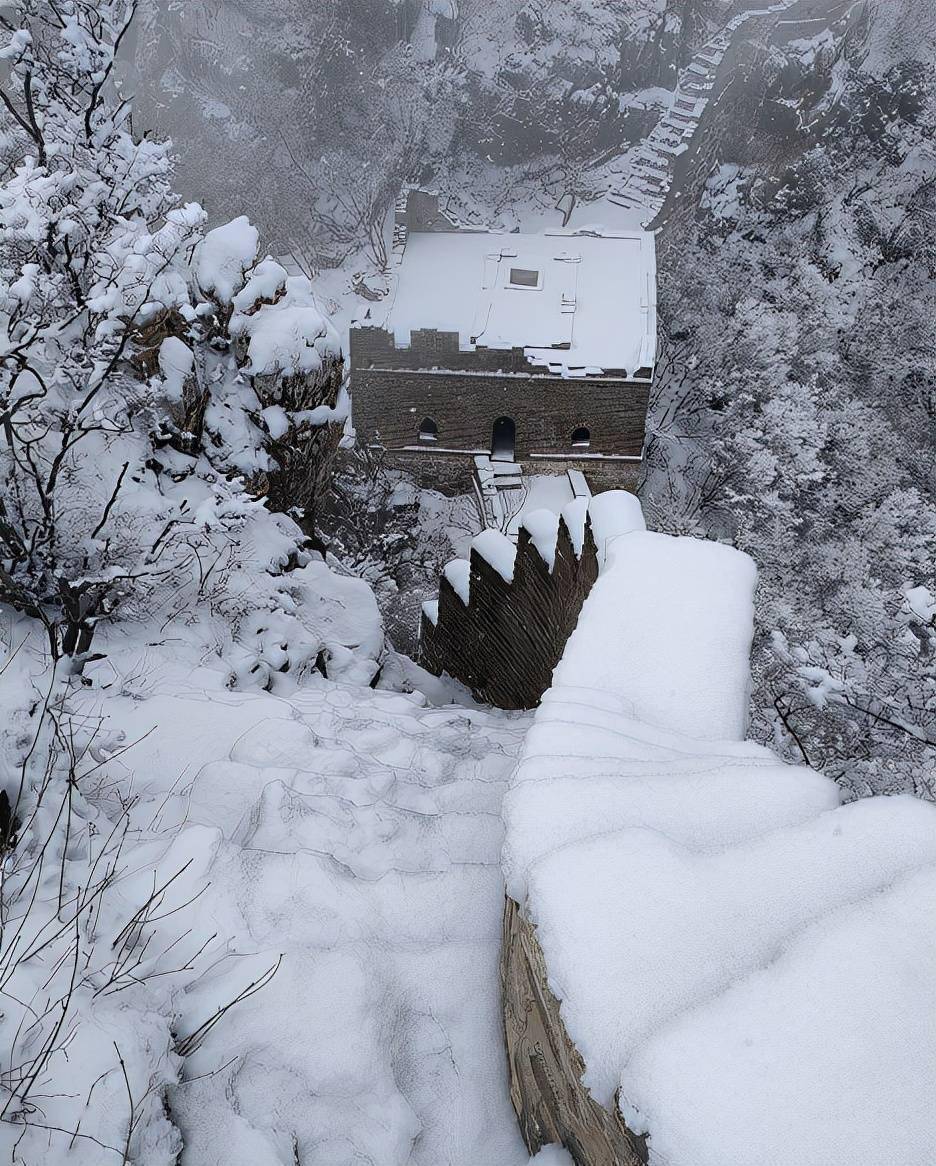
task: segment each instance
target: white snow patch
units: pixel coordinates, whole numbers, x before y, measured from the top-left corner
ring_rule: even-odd
[[[619,695],[632,709],[636,720],[703,739],[742,739],[747,723],[749,682],[748,659],[753,631],[753,592],[757,574],[750,558],[721,544],[636,530],[606,542],[606,564],[587,601],[591,618],[581,621],[554,678],[554,685],[599,688]],[[631,509],[624,494],[618,501],[620,522],[615,526],[602,506],[596,525],[601,532],[622,527]],[[609,495],[598,495],[589,506],[594,522],[597,505]]]
[[[924,623],[931,623],[936,617],[936,595],[927,587],[921,585],[916,587],[908,587],[904,592],[905,598],[912,613]]]
[[[769,751],[743,740],[755,570],[748,558],[722,545],[634,530],[609,539],[602,569],[531,727],[505,803],[504,865],[508,890],[534,922],[564,1023],[587,1064],[584,1082],[605,1106],[620,1092],[622,1114],[636,1132],[649,1134],[650,1166],[779,1166],[794,1161],[850,1166],[857,1161],[929,1166],[936,1158],[936,1118],[928,1088],[936,1073],[936,938],[929,919],[936,892],[936,807],[909,797],[878,798],[841,806],[836,785],[810,769],[781,765]],[[623,531],[629,506],[606,496],[597,519]],[[907,605],[928,613],[929,597],[913,594]]]
[[[516,546],[507,536],[494,529],[487,529],[472,539],[471,546],[477,553],[497,571],[506,582],[512,582],[516,555]]]
[[[883,891],[844,908],[797,936],[765,967],[669,1026],[636,1054],[628,1072],[627,1093],[641,1105],[651,1129],[651,1163],[679,1166],[778,1166],[793,1162],[814,1162],[829,1166],[852,1166],[856,1162],[930,1166],[936,1159],[936,1125],[931,1086],[936,1077],[936,945],[932,924],[932,905],[936,900],[936,867],[930,866]]]
[[[552,690],[538,712],[503,807],[508,831],[504,859],[508,892],[520,903],[526,898],[529,873],[540,860],[570,844],[636,827],[659,832],[680,845],[716,849],[804,820],[840,804],[836,784],[806,768],[782,765],[767,751],[753,744],[709,751],[685,738],[649,734],[645,727],[618,714],[601,714],[588,691]]]
[[[413,330],[427,328],[458,332],[462,350],[472,350],[477,344],[496,349],[524,348],[530,360],[562,375],[576,377],[599,374],[605,369],[624,369],[630,373],[656,362],[656,267],[654,235],[640,231],[600,231],[593,227],[579,233],[569,230],[549,230],[540,234],[463,231],[409,234],[403,254],[397,289],[384,324],[393,331],[397,345],[410,345]],[[516,272],[527,272],[528,285],[516,282]]]
[[[172,401],[181,401],[185,381],[191,373],[194,366],[194,353],[185,343],[176,337],[170,335],[161,342],[158,355],[158,362],[164,385],[164,390],[168,399]]]
[[[223,304],[230,304],[236,290],[242,287],[244,274],[255,261],[259,244],[259,233],[246,216],[240,216],[226,224],[215,228],[207,233],[198,248],[195,266],[198,283],[202,291],[213,295]]]
[[[498,805],[527,720],[460,708],[426,708],[419,697],[321,681],[282,700],[264,693],[227,692],[185,664],[156,663],[150,653],[146,698],[138,699],[115,685],[105,707],[138,746],[105,766],[105,783],[132,780],[140,815],[168,835],[185,823],[193,842],[210,825],[197,874],[207,876],[197,907],[196,943],[217,931],[212,971],[176,1000],[177,1029],[186,1034],[283,957],[269,986],[233,1009],[185,1063],[185,1084],[171,1092],[172,1115],[184,1133],[184,1160],[203,1166],[278,1166],[295,1158],[327,1162],[369,1161],[377,1166],[524,1165],[529,1162],[510,1107],[500,1046],[500,1005],[496,988],[502,893],[498,856],[502,834]],[[127,1110],[120,1075],[113,1078],[115,1142]],[[77,694],[90,716],[100,711],[100,689]],[[136,676],[140,660],[116,663]]]
[[[322,368],[325,359],[340,356],[340,345],[336,331],[319,310],[310,281],[305,276],[293,276],[286,280],[284,296],[275,303],[263,305],[253,314],[235,313],[230,322],[230,334],[247,339],[248,371],[250,375],[269,375],[279,373],[290,375],[315,372]]]
[[[770,961],[788,937],[829,911],[885,888],[898,877],[936,859],[936,808],[908,797],[858,802],[713,853],[700,854],[675,842],[665,832],[667,823],[657,818],[656,829],[616,830],[556,851],[533,867],[528,892],[553,981],[562,987],[563,1015],[587,1064],[585,1081],[600,1102],[609,1105],[620,1082],[625,1050],[635,1050],[671,1019],[704,1002]],[[628,1097],[635,1097],[626,1074]],[[686,836],[688,822],[676,828]],[[537,905],[549,904],[542,916]]]
[[[563,507],[561,511],[561,516],[569,533],[576,556],[581,557],[584,545],[585,529],[589,505],[589,499],[585,497],[575,499]]]
[[[573,1160],[569,1154],[563,1147],[554,1144],[543,1147],[537,1155],[530,1160],[530,1166],[574,1166]]]
[[[641,531],[646,529],[644,518],[639,501],[635,495],[625,491],[607,491],[592,497],[589,502],[588,513],[600,559],[603,563],[610,543],[613,539],[636,530]]]
[[[282,437],[288,432],[290,425],[289,416],[281,406],[272,405],[265,408],[260,412],[272,439],[277,440]]]
[[[286,269],[279,263],[268,256],[252,269],[244,286],[233,298],[232,303],[236,312],[244,312],[255,306],[259,300],[273,301],[280,290],[285,288],[288,277]]]
[[[559,512],[574,499],[574,494],[566,473],[558,474],[535,474],[523,473],[518,465],[517,474],[522,476],[522,487],[520,491],[504,492],[502,496],[505,509],[511,508],[512,512],[504,533],[515,539],[526,513],[542,509]]]
[[[545,509],[524,512],[520,525],[529,535],[533,544],[551,572],[554,566],[557,540],[559,515],[553,511]]]
[[[447,563],[443,570],[443,574],[463,603],[467,606],[470,598],[470,564],[468,560],[457,559]]]

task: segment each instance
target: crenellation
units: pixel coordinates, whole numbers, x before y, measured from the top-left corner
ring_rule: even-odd
[[[598,551],[590,522],[586,519],[580,554],[564,517],[559,516],[554,562],[551,570],[526,529],[519,530],[512,581],[507,579],[476,547],[471,548],[468,603],[464,603],[444,572],[440,582],[437,616],[434,623],[424,610],[421,622],[419,657],[421,664],[436,675],[446,674],[466,685],[477,699],[507,709],[534,708],[551,681],[552,672],[598,573]]]

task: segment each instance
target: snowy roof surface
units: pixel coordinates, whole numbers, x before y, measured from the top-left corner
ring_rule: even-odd
[[[462,351],[482,347],[497,349],[525,348],[528,358],[566,376],[598,375],[605,370],[624,370],[629,374],[654,364],[656,345],[656,272],[654,235],[640,231],[595,232],[549,231],[539,235],[465,231],[433,233],[411,232],[405,246],[397,286],[386,323],[398,345],[409,345],[412,330],[425,328],[458,333]]]
[[[936,1116],[927,1087],[936,1077],[936,936],[929,917],[936,888],[936,806],[908,797],[880,797],[842,806],[835,783],[807,767],[787,765],[744,737],[755,572],[748,558],[724,546],[640,531],[621,502],[620,533],[610,537],[602,569],[528,734],[505,804],[507,888],[534,922],[564,1023],[587,1064],[584,1081],[599,1102],[610,1107],[619,1088],[622,1113],[634,1133],[649,1133],[650,1166],[782,1166],[796,1161],[848,1166],[858,1162],[929,1166],[936,1162]],[[612,531],[614,501],[605,494],[601,521]]]

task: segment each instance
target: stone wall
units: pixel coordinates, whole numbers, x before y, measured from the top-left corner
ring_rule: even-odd
[[[586,520],[578,555],[567,522],[560,518],[552,570],[524,527],[520,528],[512,579],[509,583],[474,547],[470,555],[470,594],[466,605],[446,576],[441,579],[436,620],[424,612],[421,625],[419,663],[436,675],[446,673],[467,686],[477,700],[506,709],[534,708],[551,682],[552,674],[598,572],[598,554],[591,528]]]
[[[560,1012],[560,1002],[549,988],[547,968],[534,928],[515,901],[507,897],[505,906],[501,962],[505,1046],[507,1054],[510,1096],[526,1146],[532,1156],[548,1144],[564,1145],[576,1166],[646,1166],[648,1155],[646,1138],[634,1135],[626,1126],[616,1103],[610,1112],[596,1102],[581,1080],[587,1066],[567,1034]]]
[[[481,346],[461,350],[459,333],[428,328],[412,330],[409,345],[398,346],[391,331],[373,326],[352,328],[350,335],[350,357],[352,369],[379,368],[383,369],[420,370],[443,368],[478,373],[517,373],[549,379],[560,379],[545,366],[529,361],[524,347],[502,348],[488,348]],[[607,369],[602,377],[582,378],[577,383],[603,379],[628,380],[624,369]]]
[[[385,455],[384,465],[404,470],[421,489],[438,491],[449,496],[474,493],[475,488],[475,466],[473,452],[438,452],[428,445],[424,448],[388,451]],[[581,458],[556,456],[552,458],[537,458],[523,461],[524,473],[532,475],[565,475],[568,470],[577,470],[583,473],[593,494],[613,489],[622,489],[637,494],[643,463],[641,459],[625,460],[614,458]]]
[[[590,454],[641,456],[650,384],[612,375],[575,379],[553,375],[527,361],[522,349],[459,352],[454,333],[414,333],[414,346],[396,349],[391,334],[375,328],[351,330],[351,377],[354,425],[360,440],[394,450],[420,446],[419,427],[424,418],[431,418],[438,427],[437,449],[484,454],[491,450],[493,422],[500,417],[512,418],[516,426],[516,457],[522,461],[534,453],[572,454],[572,431],[584,427],[590,431]],[[445,346],[454,337],[454,348]]]
[[[563,474],[570,470],[577,470],[583,473],[593,494],[597,494],[610,490],[624,490],[637,494],[643,460],[637,458],[625,460],[616,457],[596,458],[555,457],[532,459],[523,466],[528,474]]]

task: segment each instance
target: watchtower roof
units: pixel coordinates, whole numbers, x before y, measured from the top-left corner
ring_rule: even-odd
[[[398,346],[408,346],[414,330],[429,329],[458,334],[459,350],[524,348],[528,359],[568,378],[613,373],[650,378],[656,355],[656,272],[654,235],[645,231],[550,230],[540,234],[501,233],[483,230],[409,230],[386,323]]]

